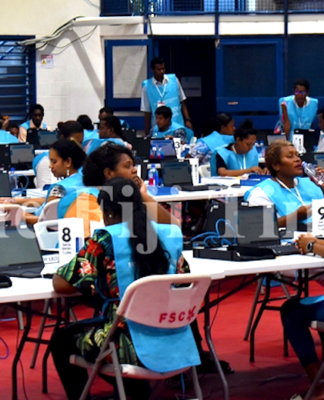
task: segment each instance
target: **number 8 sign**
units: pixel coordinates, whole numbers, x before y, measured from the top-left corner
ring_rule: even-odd
[[[59,240],[59,256],[60,264],[64,264],[70,261],[81,248],[84,243],[84,232],[83,219],[79,218],[67,218],[58,220]]]

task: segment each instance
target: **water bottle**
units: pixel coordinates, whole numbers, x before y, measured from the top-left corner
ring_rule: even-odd
[[[265,155],[265,148],[264,141],[262,140],[260,141],[259,150],[259,158],[262,157],[266,156]]]
[[[17,188],[17,176],[15,172],[15,168],[13,167],[12,166],[9,172],[9,178],[10,186],[11,190],[13,190]]]
[[[159,159],[164,159],[164,153],[162,147],[163,146],[159,146],[156,153],[156,158]]]
[[[156,146],[152,145],[150,150],[150,154],[149,158],[151,159],[155,159],[156,157]]]
[[[304,171],[306,174],[307,175],[312,178],[312,179],[317,185],[322,186],[324,183],[324,173],[316,170],[316,166],[310,163],[306,163],[305,160],[302,164]]]
[[[152,186],[158,186],[159,179],[158,178],[158,172],[154,164],[152,164],[150,169],[148,173],[148,177],[149,185]]]

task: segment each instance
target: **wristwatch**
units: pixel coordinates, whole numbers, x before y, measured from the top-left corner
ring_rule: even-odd
[[[314,244],[317,242],[315,241],[310,241],[312,242],[308,242],[306,245],[306,248],[307,252],[312,252],[313,250]]]

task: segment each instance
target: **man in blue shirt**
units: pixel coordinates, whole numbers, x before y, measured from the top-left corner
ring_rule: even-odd
[[[38,104],[35,104],[30,107],[29,112],[29,116],[30,120],[20,125],[19,132],[19,136],[18,138],[20,142],[26,142],[27,134],[27,130],[30,129],[47,129],[47,125],[42,122],[44,117],[44,109],[42,105]]]
[[[161,106],[167,106],[172,109],[173,117],[173,121],[178,123],[183,126],[193,129],[191,121],[185,101],[186,97],[180,83],[174,74],[165,75],[165,66],[163,58],[154,58],[151,62],[151,69],[153,73],[153,78],[143,81],[142,85],[141,104],[140,110],[144,112],[145,134],[149,133],[151,127],[155,127],[155,122],[154,113],[157,108]]]

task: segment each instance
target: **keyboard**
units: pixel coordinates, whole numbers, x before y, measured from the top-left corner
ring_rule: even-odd
[[[186,185],[180,185],[182,191],[197,191],[214,190],[218,190],[227,189],[228,187],[229,186],[218,184],[213,184],[197,185],[193,186],[195,185],[184,184]]]
[[[287,255],[300,254],[300,252],[298,248],[296,248],[295,244],[291,243],[286,243],[288,244],[278,244],[263,246],[259,246],[262,248],[266,248],[272,250],[275,255],[278,256]]]

